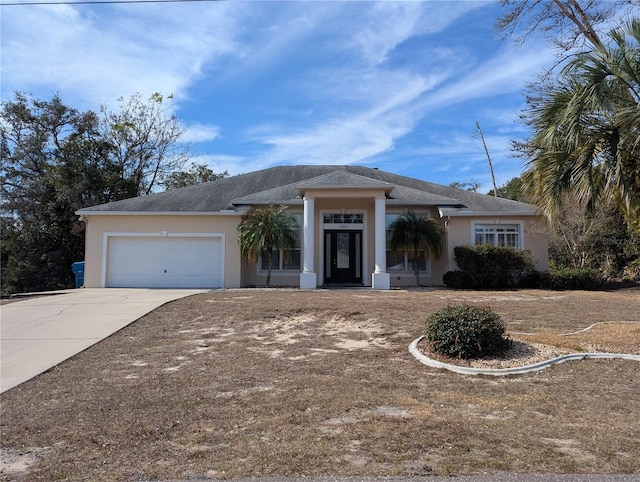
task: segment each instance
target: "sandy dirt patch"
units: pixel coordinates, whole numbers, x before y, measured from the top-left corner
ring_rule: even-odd
[[[406,349],[422,333],[424,321],[433,312],[455,301],[488,305],[503,317],[509,331],[538,333],[522,342],[573,350],[575,346],[640,352],[640,333],[633,322],[640,322],[640,292],[632,290],[610,292],[455,292],[443,290],[371,292],[274,290],[221,290],[178,300],[161,307],[106,340],[31,381],[2,394],[0,427],[3,450],[16,460],[13,475],[3,471],[2,480],[40,481],[63,480],[162,480],[217,477],[344,475],[348,476],[437,475],[515,472],[583,473],[640,473],[640,380],[637,361],[593,360],[571,362],[522,376],[495,379],[459,375],[419,364]],[[590,331],[569,337],[559,336],[602,322]]]

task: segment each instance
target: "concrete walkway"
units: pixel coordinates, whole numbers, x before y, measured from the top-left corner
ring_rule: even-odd
[[[190,295],[205,292],[209,290],[172,290],[128,289],[79,289],[58,292],[7,304],[0,306],[0,393],[20,384],[32,378],[80,352],[124,327],[163,304]]]

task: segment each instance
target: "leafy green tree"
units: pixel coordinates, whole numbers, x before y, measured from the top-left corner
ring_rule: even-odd
[[[417,286],[420,287],[420,259],[423,254],[427,260],[432,256],[439,257],[442,253],[443,248],[442,241],[444,232],[442,226],[435,220],[414,212],[408,211],[394,221],[390,227],[391,232],[390,249],[396,252],[407,252],[410,260],[412,263]]]
[[[514,150],[529,161],[537,160],[535,166],[530,163],[523,178],[528,202],[541,204],[543,213],[554,222],[550,224],[550,255],[557,266],[594,266],[606,275],[617,265],[632,262],[637,257],[638,243],[634,242],[640,234],[640,208],[633,199],[638,197],[638,167],[637,142],[615,145],[617,135],[624,139],[638,139],[638,122],[633,107],[638,101],[637,36],[621,29],[623,19],[638,16],[638,0],[500,0],[507,10],[495,25],[503,39],[514,38],[517,43],[523,43],[534,33],[543,33],[558,49],[559,60],[543,73],[538,81],[526,87],[529,109],[522,118],[533,128],[534,135],[523,142],[513,141]],[[604,26],[608,29],[617,26],[616,33],[606,36]],[[547,138],[543,132],[545,122]]]
[[[497,196],[501,198],[509,199],[518,201],[523,202],[530,202],[529,197],[524,190],[522,178],[518,176],[513,178],[506,183],[502,185],[497,188]],[[494,190],[490,190],[487,195],[494,195]]]
[[[223,173],[217,174],[205,164],[192,163],[190,167],[187,171],[177,171],[165,176],[161,183],[165,188],[167,190],[178,189],[180,188],[221,179],[229,176],[229,172],[225,171]]]
[[[169,114],[163,98],[156,93],[146,105],[137,95],[127,102],[121,100],[121,112],[112,112],[103,107],[100,114],[91,111],[81,112],[66,105],[55,95],[50,101],[40,100],[18,92],[0,105],[0,212],[2,223],[0,290],[3,294],[27,291],[66,288],[74,286],[71,263],[84,259],[84,223],[74,214],[78,209],[131,197],[151,192],[161,176],[180,166],[185,157],[186,144],[179,142],[182,130],[175,116]]]
[[[637,216],[640,210],[640,112],[637,107],[640,101],[640,20],[634,19],[627,24],[625,29],[612,31],[610,41],[602,50],[594,48],[577,55],[562,71],[554,86],[539,98],[529,99],[528,124],[532,127],[533,135],[526,143],[529,160],[523,177],[525,185],[533,200],[550,220],[561,210],[564,193],[571,192],[578,202],[592,211],[611,200],[618,202],[626,216],[630,228],[638,222]]]
[[[74,285],[70,264],[84,258],[84,225],[74,213],[78,208],[128,197],[136,193],[132,185],[122,178],[122,174],[111,161],[111,148],[98,135],[98,117],[91,112],[80,112],[63,104],[57,95],[50,101],[37,100],[17,92],[11,101],[3,102],[0,111],[1,158],[0,162],[2,233],[2,293],[64,288]]]
[[[242,216],[240,225],[238,227],[239,233],[239,241],[242,259],[247,262],[257,259],[260,254],[267,257],[268,271],[266,281],[266,286],[270,286],[271,275],[273,264],[273,250],[288,249],[295,247],[297,223],[293,216],[286,212],[287,206],[268,205],[252,207]]]

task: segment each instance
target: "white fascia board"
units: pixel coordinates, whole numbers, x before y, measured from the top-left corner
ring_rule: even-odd
[[[79,216],[111,216],[115,215],[132,216],[148,216],[152,215],[157,216],[241,216],[243,212],[227,210],[207,212],[193,211],[89,211],[79,210],[74,213]]]
[[[233,200],[232,203],[237,206],[242,206],[265,205],[287,205],[285,206],[294,205],[303,205],[303,199],[293,199],[291,200],[274,200],[268,201],[264,200],[256,201],[252,201],[248,203],[244,202],[238,202],[238,200]]]
[[[422,206],[437,206],[438,204],[437,202],[431,201],[405,200],[407,199],[392,199],[386,199],[387,204],[399,204],[409,206],[413,206],[417,205]]]
[[[453,213],[443,213],[443,209],[439,209],[439,213],[441,217],[479,217],[484,216],[499,217],[526,216],[539,216],[539,214],[534,211],[502,211],[494,212],[464,211],[460,211]]]

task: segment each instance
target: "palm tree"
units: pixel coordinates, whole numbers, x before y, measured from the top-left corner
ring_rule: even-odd
[[[391,233],[390,248],[393,251],[407,252],[409,259],[412,263],[416,279],[416,283],[419,288],[420,280],[419,275],[421,251],[424,251],[425,258],[428,259],[432,255],[437,258],[442,254],[443,246],[442,248],[443,227],[435,220],[414,212],[408,211],[394,221],[390,226]]]
[[[544,214],[552,221],[562,206],[563,193],[572,193],[580,203],[592,210],[611,200],[617,201],[625,215],[629,227],[639,221],[640,207],[640,92],[640,18],[626,23],[624,30],[614,30],[610,35],[611,42],[602,49],[595,48],[579,55],[563,69],[557,83],[538,99],[529,99],[528,122],[535,132],[526,145],[529,161],[523,177],[527,189]]]
[[[295,218],[286,212],[287,206],[276,206],[271,205],[253,207],[242,216],[240,225],[238,227],[239,233],[239,241],[242,259],[247,262],[257,259],[260,253],[264,253],[267,257],[268,272],[266,282],[266,287],[270,284],[273,261],[273,250],[293,248],[295,244],[297,225]]]

